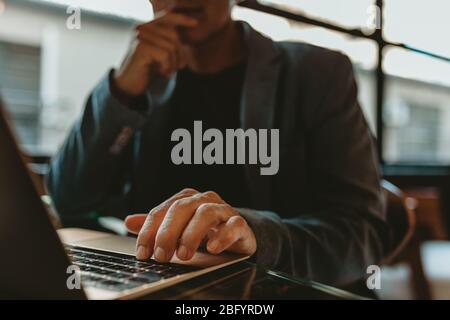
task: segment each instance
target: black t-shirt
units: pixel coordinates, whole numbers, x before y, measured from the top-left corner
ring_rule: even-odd
[[[167,135],[168,144],[163,152],[165,156],[162,167],[162,173],[163,181],[161,187],[164,198],[168,198],[182,189],[188,187],[196,189],[202,192],[209,191],[215,191],[229,204],[236,207],[250,207],[250,200],[248,188],[245,177],[244,165],[226,165],[218,164],[208,165],[204,164],[178,165],[173,164],[171,157],[172,148],[179,143],[170,141],[171,134],[175,130],[181,128],[186,129],[190,132],[193,145],[194,133],[194,121],[202,121],[203,134],[209,128],[220,129],[224,138],[224,148],[223,152],[225,158],[225,129],[240,129],[240,105],[246,66],[245,62],[226,69],[217,74],[209,75],[198,74],[186,69],[179,72],[176,87],[170,104],[171,112]],[[203,142],[203,149],[209,142]],[[192,148],[192,160],[193,158],[193,147]]]

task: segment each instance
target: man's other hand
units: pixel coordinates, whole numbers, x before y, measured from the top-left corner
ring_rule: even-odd
[[[155,259],[161,262],[169,262],[175,253],[180,260],[190,260],[201,244],[206,239],[206,250],[212,254],[219,254],[225,251],[248,255],[254,255],[257,246],[255,236],[245,219],[233,208],[222,200],[220,196],[214,192],[201,193],[192,189],[184,189],[146,214],[129,215],[125,222],[129,231],[138,235],[136,250],[137,259],[146,260],[154,254]]]

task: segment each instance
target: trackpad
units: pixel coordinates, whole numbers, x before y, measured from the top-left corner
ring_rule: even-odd
[[[136,239],[128,237],[117,236],[113,235],[108,235],[110,236],[102,238],[80,241],[75,244],[79,246],[89,247],[94,249],[107,251],[130,255],[135,255]]]

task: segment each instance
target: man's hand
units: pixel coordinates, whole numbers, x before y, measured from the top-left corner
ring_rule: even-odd
[[[149,214],[131,215],[126,218],[126,225],[130,232],[138,234],[136,255],[138,259],[145,260],[151,257],[154,252],[155,259],[161,262],[169,262],[176,251],[177,258],[183,260],[190,260],[204,239],[207,239],[206,248],[211,254],[219,254],[225,251],[249,255],[254,254],[257,246],[255,236],[245,220],[237,211],[227,204],[214,192],[201,193],[192,189],[185,189],[151,210]]]
[[[182,45],[177,30],[179,28],[192,28],[198,25],[198,21],[185,15],[171,12],[160,18],[145,24],[139,25],[136,29],[137,34],[136,40],[127,57],[118,71],[115,76],[115,82],[118,89],[123,93],[130,96],[138,96],[144,93],[150,84],[153,78],[160,76],[169,78],[174,72],[185,67],[187,63]]]

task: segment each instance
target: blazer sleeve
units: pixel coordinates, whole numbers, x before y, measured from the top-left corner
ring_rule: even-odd
[[[238,209],[255,233],[258,247],[256,254],[253,258],[259,264],[271,269],[277,269],[291,274],[334,285],[348,283],[365,276],[368,265],[379,263],[389,246],[389,230],[384,217],[384,205],[378,169],[378,161],[373,139],[357,100],[357,90],[351,63],[347,57],[338,54],[333,74],[330,78],[321,101],[309,120],[308,139],[308,169],[311,175],[312,212],[302,213],[291,219],[284,219],[274,212]]]
[[[132,108],[122,105],[111,92],[110,81],[113,70],[103,78],[89,97],[81,117],[77,120],[63,146],[51,162],[50,171],[46,178],[47,187],[56,208],[66,225],[88,225],[100,214],[117,215],[124,211],[125,201],[124,193],[127,171],[132,169],[132,152],[135,133],[145,124],[151,102],[144,96],[138,99],[140,105]]]

